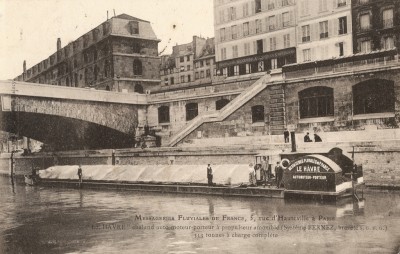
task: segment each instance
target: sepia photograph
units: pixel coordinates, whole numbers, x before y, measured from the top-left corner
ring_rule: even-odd
[[[400,0],[32,0],[0,0],[0,242],[0,253],[164,253],[168,254],[249,253],[305,254],[316,253],[377,253],[400,254]]]

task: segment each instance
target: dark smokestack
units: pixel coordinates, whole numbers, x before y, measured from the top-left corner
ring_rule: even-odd
[[[26,70],[26,60],[24,60],[23,63],[23,71],[25,74]]]
[[[107,21],[109,19],[108,10],[107,11]]]
[[[57,40],[57,51],[61,49],[61,40],[59,37]]]
[[[296,152],[297,151],[296,148],[296,144],[295,133],[293,130],[291,133],[290,131],[291,137],[291,142],[292,148],[292,152]]]

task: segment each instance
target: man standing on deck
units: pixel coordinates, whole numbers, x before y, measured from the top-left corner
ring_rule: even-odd
[[[213,185],[213,174],[212,169],[210,164],[208,164],[207,171],[207,173],[208,185],[211,186]]]
[[[268,174],[269,162],[269,158],[265,156],[263,156],[263,158],[261,162],[262,176],[263,174],[264,185],[268,184],[267,183],[267,179],[269,178]]]
[[[82,169],[80,163],[79,165],[77,174],[79,178],[79,183],[82,183]]]
[[[277,164],[275,168],[276,180],[277,184],[277,188],[280,188],[282,183],[283,175],[283,169],[280,164],[280,162],[277,162]]]

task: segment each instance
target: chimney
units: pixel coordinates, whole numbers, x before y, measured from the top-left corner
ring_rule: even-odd
[[[61,39],[59,38],[57,38],[57,51],[61,49]]]
[[[23,71],[25,74],[26,70],[26,60],[24,60],[23,63]]]

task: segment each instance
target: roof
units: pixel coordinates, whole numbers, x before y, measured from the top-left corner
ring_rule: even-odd
[[[127,14],[123,13],[123,14],[118,15],[113,18],[116,18],[130,20],[135,21],[150,22],[145,20],[144,20],[131,16]]]

